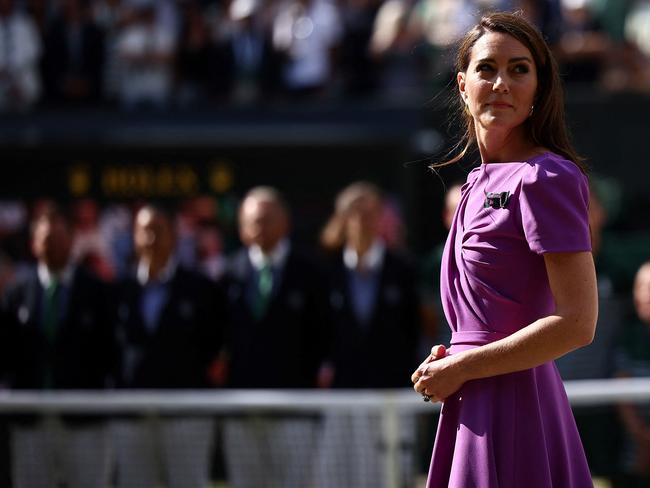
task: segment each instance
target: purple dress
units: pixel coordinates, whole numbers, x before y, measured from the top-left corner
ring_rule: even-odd
[[[524,162],[482,164],[468,175],[443,254],[441,277],[441,291],[444,310],[452,331],[451,354],[498,340],[553,312],[555,308],[542,253],[591,251],[588,221],[588,181],[576,165],[553,153],[546,153]],[[441,413],[427,484],[427,488],[581,488],[593,486],[585,456],[563,385],[553,361],[532,369],[470,381],[445,401]]]

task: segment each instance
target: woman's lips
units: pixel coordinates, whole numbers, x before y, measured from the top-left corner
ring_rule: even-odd
[[[487,105],[495,108],[502,109],[512,108],[512,105],[509,104],[504,102],[491,102],[493,103],[488,103]]]

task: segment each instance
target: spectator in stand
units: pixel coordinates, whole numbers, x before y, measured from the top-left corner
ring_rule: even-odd
[[[506,0],[501,2],[508,4],[503,10],[514,10],[519,9],[524,13],[524,17],[536,26],[542,33],[549,45],[554,46],[558,42],[563,31],[562,4],[563,0]]]
[[[280,87],[280,69],[282,65],[282,55],[274,50],[272,46],[269,26],[265,22],[264,6],[262,0],[232,0],[228,10],[228,21],[223,37],[217,45],[217,60],[213,77],[215,89],[237,104],[260,103],[274,98]]]
[[[120,78],[119,96],[122,106],[128,110],[142,107],[160,109],[166,108],[171,100],[173,76],[173,66],[177,45],[177,39],[172,7],[164,9],[152,0],[130,0],[125,7],[124,24],[117,36],[117,52],[120,62]]]
[[[290,96],[297,97],[318,98],[326,95],[327,88],[331,88],[336,78],[336,53],[342,37],[340,14],[337,4],[329,0],[287,0],[280,3],[273,25],[273,44],[275,49],[286,56],[282,74],[283,86]]]
[[[50,102],[63,103],[67,106],[71,104],[98,104],[102,93],[102,75],[104,52],[103,34],[94,22],[89,0],[65,0],[60,14],[50,26],[45,35],[45,47],[43,61],[43,77],[46,97]]]
[[[635,281],[633,294],[636,317],[634,321],[625,327],[617,356],[618,360],[618,368],[617,375],[621,377],[650,377],[650,262],[646,262],[638,270]],[[625,441],[622,457],[624,476],[616,486],[623,488],[638,488],[650,485],[650,409],[647,405],[633,404],[619,404],[619,411],[625,430]]]
[[[205,103],[210,94],[209,78],[213,61],[214,51],[210,36],[210,29],[205,17],[201,2],[197,0],[186,0],[181,3],[181,25],[175,74],[177,87],[177,101],[181,107],[196,106]]]
[[[450,53],[455,42],[470,28],[474,21],[474,15],[471,7],[466,0],[417,0],[413,8],[411,24],[409,28],[418,41],[423,43],[429,52],[429,67],[427,71],[433,77],[432,82],[438,85],[446,84],[446,80],[450,78],[453,67]]]
[[[41,93],[41,80],[38,69],[41,53],[41,41],[38,29],[31,17],[18,8],[14,0],[0,0],[0,111],[16,110],[21,111],[29,109],[39,100]]]
[[[215,285],[204,277],[179,265],[174,255],[175,239],[172,217],[160,207],[145,205],[136,214],[134,225],[134,246],[138,258],[136,275],[120,282],[117,307],[117,332],[120,351],[117,387],[140,389],[195,389],[210,387],[210,370],[221,348],[223,332],[227,318],[224,299]],[[210,417],[188,416],[164,416],[153,424],[141,418],[124,418],[114,421],[114,438],[117,466],[117,488],[157,487],[159,472],[165,479],[165,485],[170,488],[205,488],[208,484],[214,421]]]
[[[2,307],[5,320],[1,323],[3,339],[0,353],[5,367],[4,378],[8,388],[48,391],[102,389],[108,385],[115,351],[111,317],[113,308],[109,305],[106,285],[71,261],[71,227],[68,219],[62,211],[52,204],[41,206],[31,223],[33,253],[37,260],[33,269],[16,280],[3,296]],[[109,436],[104,418],[92,415],[56,417],[32,415],[12,416],[11,433],[12,469],[14,486],[32,488],[55,487],[62,481],[70,488],[105,488],[109,480]]]
[[[362,388],[400,388],[408,385],[408,369],[417,362],[417,342],[420,331],[419,308],[415,274],[408,260],[388,248],[379,235],[383,201],[380,189],[367,182],[356,182],[343,189],[336,198],[335,211],[322,233],[322,245],[332,253],[330,267],[330,318],[334,331],[327,362],[321,368],[319,382],[321,387],[357,389]],[[379,415],[364,412],[350,414],[334,413],[326,414],[315,481],[320,488],[351,486],[360,488],[388,486],[382,469],[384,448],[388,439],[384,438]],[[415,472],[415,418],[409,415],[400,415],[400,486],[413,486]]]
[[[589,0],[563,0],[562,4],[563,12],[563,28],[555,52],[567,83],[574,83],[589,84],[596,87],[601,81],[612,46],[609,37],[594,15]]]
[[[369,48],[370,40],[373,34],[374,25],[377,12],[382,2],[377,0],[342,0],[341,14],[343,29],[341,44],[344,48],[340,51],[339,62],[344,93],[345,96],[354,97],[367,97],[376,94],[377,86],[377,69],[376,62],[371,55]]]
[[[613,45],[607,63],[607,67],[603,82],[604,88],[610,91],[631,91],[646,92],[650,91],[650,38],[647,34],[650,30],[650,4],[646,1],[620,0],[591,0],[590,4],[593,8],[594,13],[606,31]]]
[[[421,89],[423,85],[425,62],[422,50],[417,49],[416,37],[411,26],[411,7],[408,1],[401,0],[389,0],[380,7],[377,15],[369,48],[380,69],[380,91],[383,99],[395,101],[411,100],[416,96],[422,93]]]
[[[277,190],[269,187],[256,187],[249,191],[242,202],[239,213],[240,237],[244,246],[232,258],[224,279],[231,310],[231,325],[226,348],[229,358],[228,385],[234,388],[315,388],[317,381],[318,366],[322,363],[328,336],[325,299],[326,291],[322,274],[311,258],[293,245],[289,239],[290,225],[288,207]],[[236,488],[274,487],[299,488],[310,486],[317,431],[317,422],[311,415],[286,418],[247,416],[228,419],[224,427],[224,446],[229,486]]]
[[[50,18],[52,14],[53,6],[51,0],[23,0],[21,3],[27,13],[33,20],[42,38],[43,33],[47,30],[47,26],[50,21]]]
[[[102,56],[103,62],[101,77],[102,95],[103,102],[114,103],[118,100],[120,85],[120,72],[121,66],[118,45],[119,34],[123,24],[123,20],[125,12],[125,8],[122,4],[122,0],[94,0],[92,9],[94,21],[101,31],[104,39],[104,52]]]

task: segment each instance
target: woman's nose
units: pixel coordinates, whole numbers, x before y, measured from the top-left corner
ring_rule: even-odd
[[[493,90],[499,92],[504,93],[508,93],[509,89],[507,81],[504,75],[498,74],[494,82],[493,86]]]

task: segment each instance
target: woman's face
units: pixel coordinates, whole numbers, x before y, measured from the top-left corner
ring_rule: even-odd
[[[475,127],[489,130],[493,128],[512,129],[523,124],[531,113],[537,88],[537,71],[532,55],[527,47],[510,35],[496,32],[487,32],[477,40],[472,49],[467,71],[458,73],[457,79],[460,93],[475,122]]]

